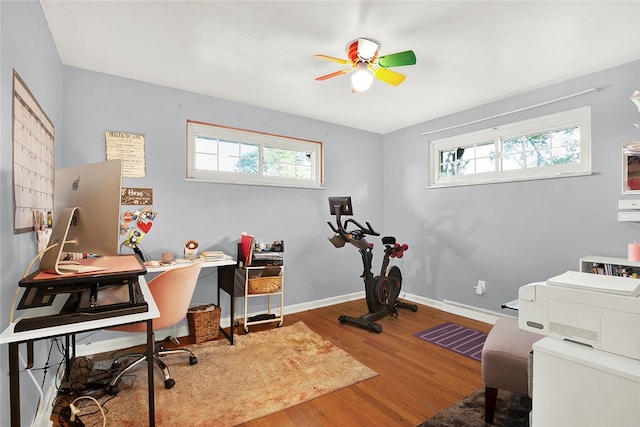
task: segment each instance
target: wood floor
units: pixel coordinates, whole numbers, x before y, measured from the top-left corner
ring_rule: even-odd
[[[483,386],[480,363],[417,338],[413,334],[448,321],[486,332],[490,330],[490,325],[421,305],[416,313],[406,310],[401,311],[398,318],[387,317],[379,321],[385,330],[379,334],[339,323],[337,319],[342,313],[358,317],[366,312],[365,300],[359,300],[285,316],[285,325],[301,321],[323,337],[346,351],[362,363],[379,373],[379,376],[269,416],[243,424],[244,427],[329,426],[416,426],[430,418]]]
[[[377,322],[383,326],[383,332],[378,334],[352,326],[339,323],[338,316],[345,314],[357,317],[366,312],[366,303],[363,299],[285,316],[284,326],[302,321],[313,330],[379,374],[373,378],[277,413],[242,424],[243,427],[360,426],[417,426],[483,386],[480,363],[476,361],[417,338],[413,334],[448,321],[486,332],[490,330],[490,325],[421,305],[418,311],[401,310],[398,318],[386,317]],[[249,333],[275,327],[273,323],[252,326]],[[56,426],[63,426],[56,415],[59,405],[51,418]],[[189,337],[180,337],[183,346],[191,341]],[[244,334],[241,326],[235,328],[235,333]],[[170,342],[164,342],[167,347],[173,346]]]

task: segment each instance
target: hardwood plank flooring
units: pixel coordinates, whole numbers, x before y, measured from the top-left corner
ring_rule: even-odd
[[[398,318],[386,317],[378,322],[384,327],[383,333],[378,334],[338,322],[338,317],[343,314],[358,316],[366,312],[366,301],[358,300],[332,306],[286,315],[284,325],[302,321],[313,330],[369,367],[379,373],[379,376],[274,414],[241,425],[245,427],[282,426],[415,426],[425,421],[483,386],[480,363],[417,338],[413,334],[448,321],[486,332],[490,331],[491,325],[421,305],[416,313],[406,310],[401,311]],[[261,329],[257,326],[251,328],[251,333]],[[263,328],[274,327],[267,325],[259,325]]]
[[[480,363],[476,361],[417,338],[413,334],[445,322],[453,322],[484,332],[489,332],[491,325],[418,304],[419,311],[401,310],[398,319],[388,316],[378,321],[383,327],[383,332],[378,334],[349,325],[339,323],[338,317],[343,314],[359,317],[367,311],[366,303],[363,299],[293,314],[285,315],[284,326],[302,321],[313,330],[379,374],[373,378],[277,413],[242,424],[241,427],[267,427],[382,426],[417,426],[483,386]],[[275,327],[272,323],[252,326],[249,333]],[[183,346],[191,341],[189,337],[180,337]],[[241,326],[235,328],[235,333],[244,334]],[[169,342],[164,342],[167,347],[174,346]],[[58,419],[52,416],[55,426]]]

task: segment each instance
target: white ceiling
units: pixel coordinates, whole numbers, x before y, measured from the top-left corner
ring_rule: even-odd
[[[640,1],[427,1],[216,1],[162,1],[40,0],[63,64],[267,108],[383,134],[502,98],[640,59]],[[343,68],[339,64],[314,58],[314,53],[346,58],[346,44],[361,36],[380,41],[380,55],[412,49],[417,55],[417,65],[394,68],[408,78],[397,88],[377,80],[368,92],[351,94],[349,75],[320,82],[314,78]]]

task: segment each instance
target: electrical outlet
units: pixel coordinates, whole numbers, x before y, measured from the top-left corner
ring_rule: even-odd
[[[481,295],[485,293],[486,287],[486,282],[482,280],[478,280],[478,283],[476,287],[475,286],[476,292],[476,294]]]

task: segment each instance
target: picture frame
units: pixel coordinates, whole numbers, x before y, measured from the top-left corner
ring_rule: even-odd
[[[640,141],[624,143],[622,149],[622,194],[640,194]]]

